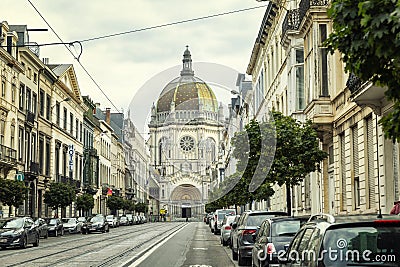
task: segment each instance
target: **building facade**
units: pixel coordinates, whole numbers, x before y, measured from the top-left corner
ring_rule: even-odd
[[[330,156],[322,162],[322,172],[310,173],[300,185],[292,188],[292,203],[295,214],[306,214],[322,212],[340,214],[389,212],[395,200],[399,199],[399,144],[384,139],[381,128],[377,123],[381,115],[390,110],[392,104],[385,101],[384,91],[368,83],[362,83],[346,74],[338,52],[331,55],[323,45],[332,30],[332,21],[327,17],[328,0],[313,1],[302,0],[300,1],[273,1],[268,6],[254,46],[247,72],[253,77],[254,103],[264,103],[267,109],[274,109],[302,121],[307,119],[312,121],[318,133],[321,148]],[[286,193],[284,188],[275,187],[276,194],[271,198],[270,207],[282,210],[286,209]],[[257,118],[261,120],[263,115],[262,108],[258,108]]]
[[[222,137],[225,119],[223,113],[222,107],[218,105],[217,100],[211,88],[203,81],[195,76],[192,67],[192,61],[190,51],[186,49],[183,56],[183,67],[180,76],[173,80],[165,86],[151,112],[151,120],[149,124],[150,137],[148,142],[151,156],[150,165],[160,176],[159,184],[160,188],[160,209],[164,209],[173,219],[177,217],[198,216],[204,213],[204,205],[208,199],[208,192],[213,186],[217,187],[223,178],[225,172],[222,162],[221,151]]]

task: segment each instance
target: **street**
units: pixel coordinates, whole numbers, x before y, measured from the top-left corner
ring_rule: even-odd
[[[74,234],[57,237],[50,237],[46,239],[40,239],[39,247],[28,246],[28,249],[10,248],[0,250],[1,266],[131,266],[238,266],[231,259],[229,250],[220,246],[219,237],[211,233],[208,226],[201,222],[173,222],[171,223],[153,223],[115,228],[110,229],[110,233],[93,233],[88,235]]]

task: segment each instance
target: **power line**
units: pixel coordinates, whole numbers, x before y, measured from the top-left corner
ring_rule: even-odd
[[[160,28],[169,26],[181,24],[191,22],[207,19],[221,16],[228,15],[241,12],[252,10],[260,8],[267,7],[267,5],[260,5],[262,6],[251,7],[249,8],[239,9],[231,11],[220,13],[189,19],[173,22],[142,28],[128,31],[111,34],[96,37],[80,40],[81,43],[86,42],[103,39],[123,35],[139,32],[144,31]]]
[[[80,61],[79,58],[80,54],[77,58],[71,50],[71,49],[66,45],[70,43],[65,43],[62,39],[57,33],[51,26],[40,12],[31,1],[32,0],[27,0],[30,4],[43,20],[56,36],[64,46],[70,53],[89,77],[92,81],[111,104],[119,113],[119,110],[101,88],[98,83],[97,83],[93,77],[89,72],[83,65]],[[80,44],[80,42],[77,42],[76,40],[76,42]]]

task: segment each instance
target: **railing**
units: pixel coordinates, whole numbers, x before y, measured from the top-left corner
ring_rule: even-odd
[[[73,187],[78,188],[82,187],[81,186],[81,182],[80,180],[76,180],[72,179],[69,177],[64,176],[59,174],[58,177],[58,182],[69,184]]]
[[[310,6],[327,6],[328,4],[328,0],[301,0],[300,4],[299,5],[299,9],[300,21],[302,21],[305,15],[310,8]]]
[[[26,117],[26,121],[32,124],[33,126],[35,119],[35,114],[29,111],[27,111]]]
[[[352,95],[353,95],[358,92],[361,87],[362,83],[362,82],[357,76],[352,73],[350,73],[349,77],[346,83],[346,85],[349,89]]]
[[[16,150],[13,149],[3,145],[0,145],[0,160],[12,164],[16,163]]]
[[[299,9],[296,9],[292,10],[288,10],[282,25],[282,33],[283,37],[285,35],[287,31],[292,30],[298,30],[301,22],[302,18],[300,18],[300,11]]]
[[[30,173],[38,175],[39,173],[39,164],[40,163],[36,162],[31,161],[29,167],[29,171]]]
[[[88,155],[96,156],[97,154],[97,149],[90,147],[89,148],[85,148],[84,151],[85,154],[90,154]]]

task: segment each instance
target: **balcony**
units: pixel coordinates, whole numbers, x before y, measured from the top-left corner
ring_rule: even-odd
[[[39,164],[40,163],[36,162],[31,161],[29,167],[29,172],[32,174],[38,175],[39,173]]]
[[[354,102],[361,107],[369,107],[373,110],[376,115],[381,115],[382,111],[382,107],[386,105],[387,99],[386,101],[385,94],[386,88],[375,86],[372,82],[368,81],[363,83],[358,77],[351,73],[346,83],[347,88],[350,90],[351,94],[350,99]]]
[[[29,111],[27,111],[26,118],[26,122],[32,125],[34,124],[35,120],[35,114]]]
[[[300,17],[300,9],[296,9],[292,10],[288,10],[284,19],[282,26],[282,38],[281,43],[282,45],[286,43],[288,39],[288,32],[291,31],[298,31],[300,26],[301,20],[302,22],[303,17]]]
[[[304,111],[306,118],[312,121],[318,134],[318,136],[322,142],[327,141],[331,138],[332,133],[333,111],[332,103],[330,97],[322,97],[322,96],[317,99],[313,100],[309,103]]]
[[[97,149],[90,147],[89,148],[85,148],[84,150],[84,154],[92,156],[97,156]]]
[[[0,165],[5,166],[12,166],[16,164],[16,150],[13,149],[5,146],[4,145],[0,145]]]
[[[81,186],[81,182],[80,180],[76,180],[72,179],[69,177],[64,176],[60,174],[56,176],[58,176],[58,182],[69,184],[76,189],[80,188]]]

